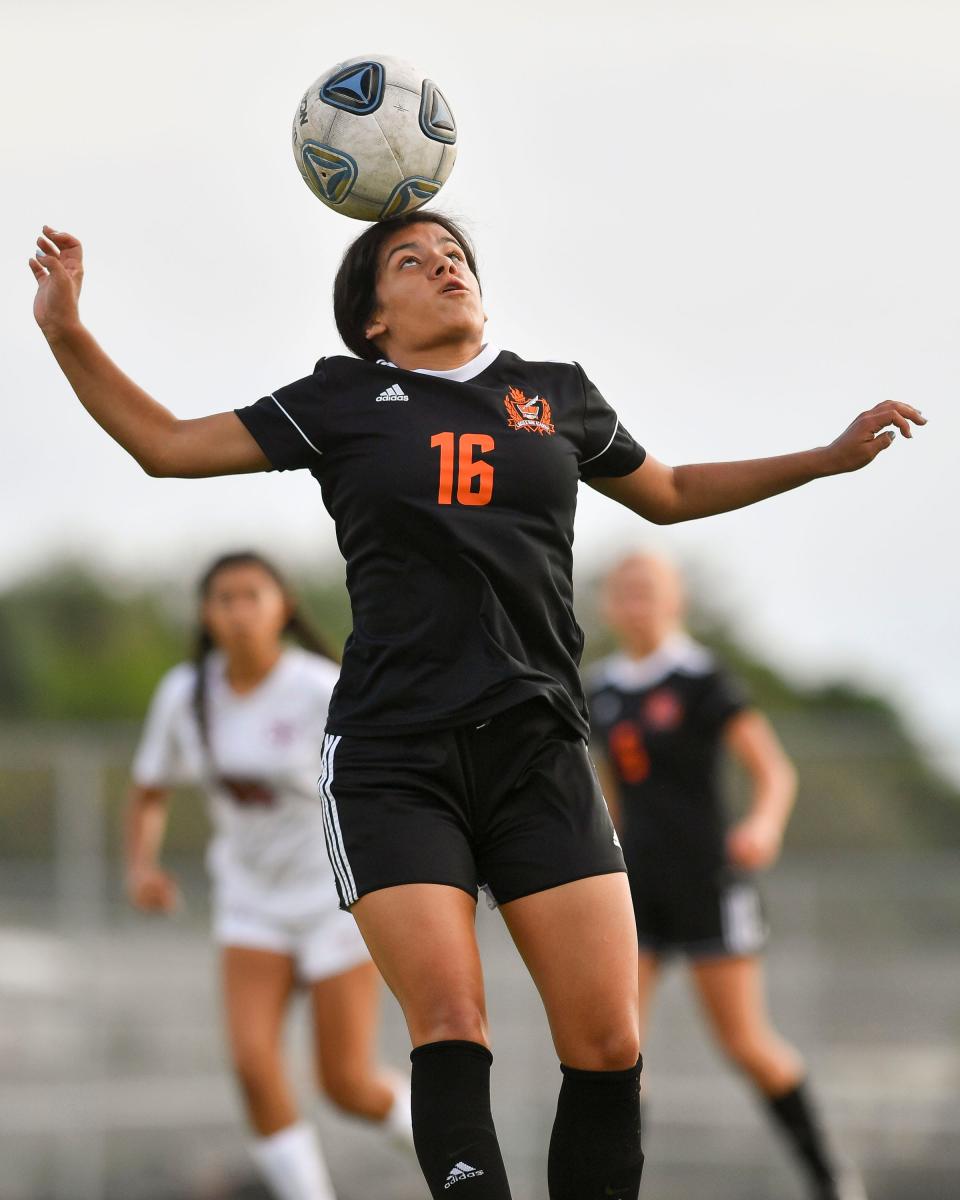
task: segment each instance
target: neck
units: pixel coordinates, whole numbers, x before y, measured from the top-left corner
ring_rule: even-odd
[[[443,371],[459,369],[480,354],[484,344],[482,337],[472,337],[456,342],[420,348],[392,347],[388,344],[384,346],[384,352],[389,361],[401,369],[412,370],[422,369]]]
[[[658,651],[676,631],[673,627],[665,630],[647,633],[635,633],[624,639],[622,646],[623,652],[630,658],[639,660],[650,656]]]
[[[269,674],[276,665],[282,653],[282,646],[278,643],[273,643],[267,646],[246,646],[234,649],[227,654],[226,671],[226,678],[231,690],[241,694],[255,689]]]

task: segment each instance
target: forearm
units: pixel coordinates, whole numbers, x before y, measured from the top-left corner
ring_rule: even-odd
[[[775,765],[771,764],[762,774],[753,778],[749,817],[775,823],[781,830],[785,829],[794,805],[796,793],[796,773],[789,761],[785,760]]]
[[[166,832],[168,812],[165,794],[148,789],[134,788],[131,793],[125,815],[124,846],[126,871],[128,875],[157,865]]]
[[[174,436],[179,423],[176,417],[133,382],[108,356],[85,327],[78,323],[66,329],[47,334],[48,343],[60,367],[80,401],[96,422],[150,474],[163,474],[163,448]]]
[[[663,523],[674,523],[718,514],[744,507],[834,473],[836,468],[830,463],[827,450],[822,448],[773,457],[733,462],[683,465],[673,469],[673,497],[663,516]]]

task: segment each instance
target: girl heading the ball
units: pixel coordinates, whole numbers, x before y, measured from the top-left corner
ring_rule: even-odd
[[[579,365],[525,360],[484,341],[485,315],[473,252],[462,230],[440,215],[416,213],[371,225],[347,251],[334,289],[337,326],[354,355],[322,359],[313,373],[243,409],[181,421],[122,374],[80,322],[81,246],[74,236],[45,227],[31,268],[38,284],[34,313],[64,373],[88,411],[152,476],[199,477],[278,469],[308,469],[319,482],[345,558],[354,625],[330,708],[320,784],[329,853],[343,907],[352,912],[378,967],[403,1008],[411,1037],[414,1138],[423,1173],[435,1199],[467,1187],[473,1200],[506,1200],[510,1192],[489,1106],[490,1046],[474,920],[478,886],[484,886],[499,909],[544,1002],[563,1076],[547,1164],[550,1200],[637,1196],[641,1177],[637,936],[624,861],[586,750],[587,717],[578,668],[582,637],[572,610],[572,535],[580,482],[661,525],[732,510],[823,477],[863,467],[921,416],[911,406],[890,401],[862,414],[827,446],[773,458],[671,467],[644,452]]]

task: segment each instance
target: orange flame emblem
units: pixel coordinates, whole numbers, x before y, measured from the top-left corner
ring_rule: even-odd
[[[523,429],[543,435],[551,435],[555,433],[550,405],[546,399],[538,395],[531,398],[526,397],[520,388],[510,387],[504,401],[509,427],[518,430]]]

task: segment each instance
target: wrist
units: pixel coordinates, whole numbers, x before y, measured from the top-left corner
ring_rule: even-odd
[[[44,322],[40,327],[45,338],[51,348],[68,344],[77,339],[85,331],[78,315],[72,319],[66,321],[62,320]]]
[[[811,466],[811,478],[823,478],[839,473],[843,470],[832,445],[815,448],[808,452]]]

